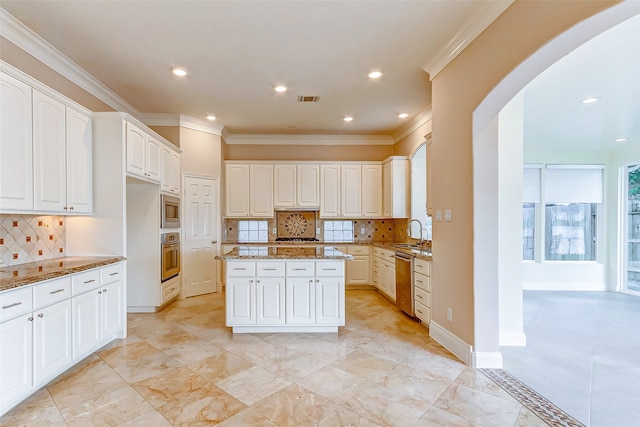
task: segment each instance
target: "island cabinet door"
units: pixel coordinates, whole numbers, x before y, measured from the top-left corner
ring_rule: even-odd
[[[285,278],[256,278],[256,323],[270,325],[283,325],[285,322]]]
[[[226,287],[226,314],[227,326],[248,325],[256,324],[255,291],[254,285],[255,279],[251,278],[232,278],[228,277]]]
[[[315,283],[316,305],[316,324],[334,325],[343,326],[345,323],[345,294],[344,279],[341,277],[324,277],[316,279]]]
[[[314,324],[316,316],[315,312],[316,308],[315,301],[315,279],[312,277],[308,278],[286,278],[286,323],[299,325],[310,324]]]

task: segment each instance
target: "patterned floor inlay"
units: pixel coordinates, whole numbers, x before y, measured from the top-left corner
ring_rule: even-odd
[[[506,371],[502,369],[477,369],[497,384],[508,393],[535,414],[551,426],[565,427],[585,427],[584,425],[562,410],[532,389],[514,377]]]

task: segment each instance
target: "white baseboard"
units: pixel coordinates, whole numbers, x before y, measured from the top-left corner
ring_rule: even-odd
[[[584,283],[542,282],[523,282],[523,290],[542,291],[608,291],[606,284],[602,283]]]
[[[471,351],[472,347],[467,343],[434,321],[431,321],[429,325],[429,335],[433,338],[467,365],[471,365],[472,361],[472,353]]]
[[[500,352],[473,352],[472,356],[473,361],[471,366],[475,368],[480,368],[503,369],[503,363],[502,356]]]
[[[503,332],[500,332],[499,339],[499,346],[526,346],[526,334],[522,331],[507,331]]]

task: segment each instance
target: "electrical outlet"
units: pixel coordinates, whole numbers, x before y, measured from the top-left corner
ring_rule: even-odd
[[[317,227],[316,230],[316,235],[320,235],[321,232],[319,227]]]
[[[274,228],[276,227],[272,228],[272,234],[276,234],[277,232],[276,228]]]
[[[360,233],[363,234],[365,233],[365,227],[361,227],[360,229]]]
[[[452,322],[452,319],[453,315],[452,310],[451,308],[447,308],[447,320],[450,322]]]

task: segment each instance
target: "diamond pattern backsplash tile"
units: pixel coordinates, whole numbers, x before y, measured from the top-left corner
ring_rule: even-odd
[[[0,215],[0,255],[1,265],[8,266],[57,258],[65,256],[66,250],[66,218],[62,216],[20,215]]]

